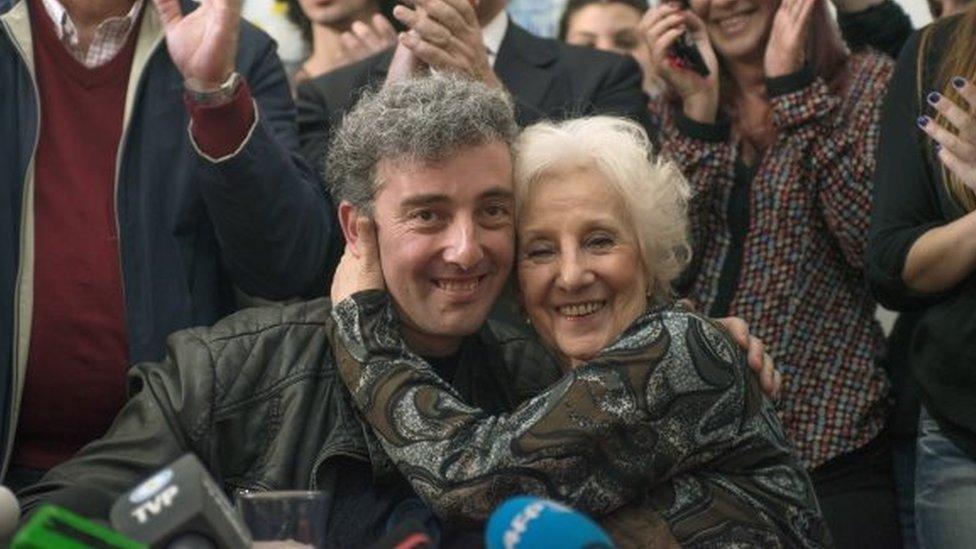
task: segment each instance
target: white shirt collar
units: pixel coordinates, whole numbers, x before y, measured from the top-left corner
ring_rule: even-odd
[[[492,20],[482,27],[483,42],[488,51],[489,62],[493,67],[503,40],[509,25],[509,19],[505,10],[501,10]],[[45,0],[49,2],[55,0]]]

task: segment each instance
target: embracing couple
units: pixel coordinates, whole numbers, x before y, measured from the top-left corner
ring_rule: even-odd
[[[27,507],[85,489],[113,497],[186,451],[195,451],[226,490],[322,489],[333,495],[328,519],[336,546],[362,546],[383,534],[418,494],[449,530],[479,525],[506,497],[526,493],[554,498],[595,516],[622,545],[824,546],[829,542],[812,486],[759,383],[745,362],[763,371],[763,358],[745,335],[738,343],[721,326],[674,303],[670,286],[688,260],[686,205],[688,187],[675,167],[650,157],[647,135],[638,126],[620,119],[596,118],[532,126],[519,134],[510,100],[504,92],[461,78],[436,75],[392,84],[362,100],[336,133],[327,164],[348,248],[334,280],[333,299],[239,312],[211,328],[181,331],[170,338],[167,361],[135,367],[129,381],[132,395],[108,433],[21,494]],[[542,344],[486,319],[509,276],[516,262],[520,300]]]

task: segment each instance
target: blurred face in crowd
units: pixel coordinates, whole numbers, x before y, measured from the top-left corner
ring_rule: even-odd
[[[712,44],[719,56],[739,62],[761,62],[765,53],[765,47],[771,27],[774,14],[779,5],[779,0],[690,0],[690,7],[705,22]]]
[[[378,8],[378,0],[299,0],[301,9],[312,23],[320,25],[346,27],[356,20],[361,18],[363,13],[374,13]]]
[[[646,308],[648,288],[636,232],[623,199],[601,172],[587,168],[548,177],[534,184],[520,213],[518,230],[519,250],[518,274],[524,306],[533,326],[543,341],[561,358],[564,365],[574,367],[596,355],[629,326]]]
[[[633,55],[646,74],[650,65],[650,52],[645,42],[640,39],[637,27],[643,15],[640,11],[629,5],[621,3],[607,2],[609,3],[595,3],[584,6],[571,15],[566,25],[566,43],[595,48],[601,50]]]
[[[416,351],[434,356],[454,352],[462,337],[475,333],[485,321],[511,270],[514,256],[514,206],[511,157],[508,145],[500,141],[458,150],[435,164],[403,160],[381,160],[377,167],[377,177],[383,184],[373,203],[381,265],[387,287],[401,316],[405,339]]]

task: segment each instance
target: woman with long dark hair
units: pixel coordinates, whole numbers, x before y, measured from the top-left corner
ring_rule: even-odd
[[[668,92],[650,105],[661,123],[661,151],[676,161],[692,185],[691,222],[695,258],[686,276],[685,293],[711,316],[742,316],[766,343],[784,376],[784,393],[777,410],[812,476],[825,517],[839,547],[851,547],[868,539],[880,547],[900,546],[888,441],[883,433],[888,412],[888,380],[879,365],[884,336],[874,316],[875,304],[865,287],[863,258],[871,209],[871,177],[879,132],[878,111],[893,66],[889,59],[873,52],[849,54],[823,0],[691,0],[689,9],[666,3],[651,10],[642,24],[654,64],[668,85]],[[708,75],[696,73],[687,61],[673,55],[673,47],[687,32],[707,65]]]
[[[976,7],[969,7],[962,15],[946,18],[920,31],[908,41],[899,59],[882,116],[883,133],[875,178],[875,206],[868,249],[868,279],[880,302],[891,309],[912,310],[917,319],[907,354],[923,405],[919,426],[915,506],[917,534],[921,547],[971,547],[976,537],[972,511],[976,504],[976,336],[976,239],[976,84]]]

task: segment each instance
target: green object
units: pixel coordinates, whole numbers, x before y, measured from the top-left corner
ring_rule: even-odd
[[[40,508],[23,528],[14,536],[11,549],[147,549],[147,545],[136,542],[108,528],[94,523],[78,515],[55,506],[47,505]]]

